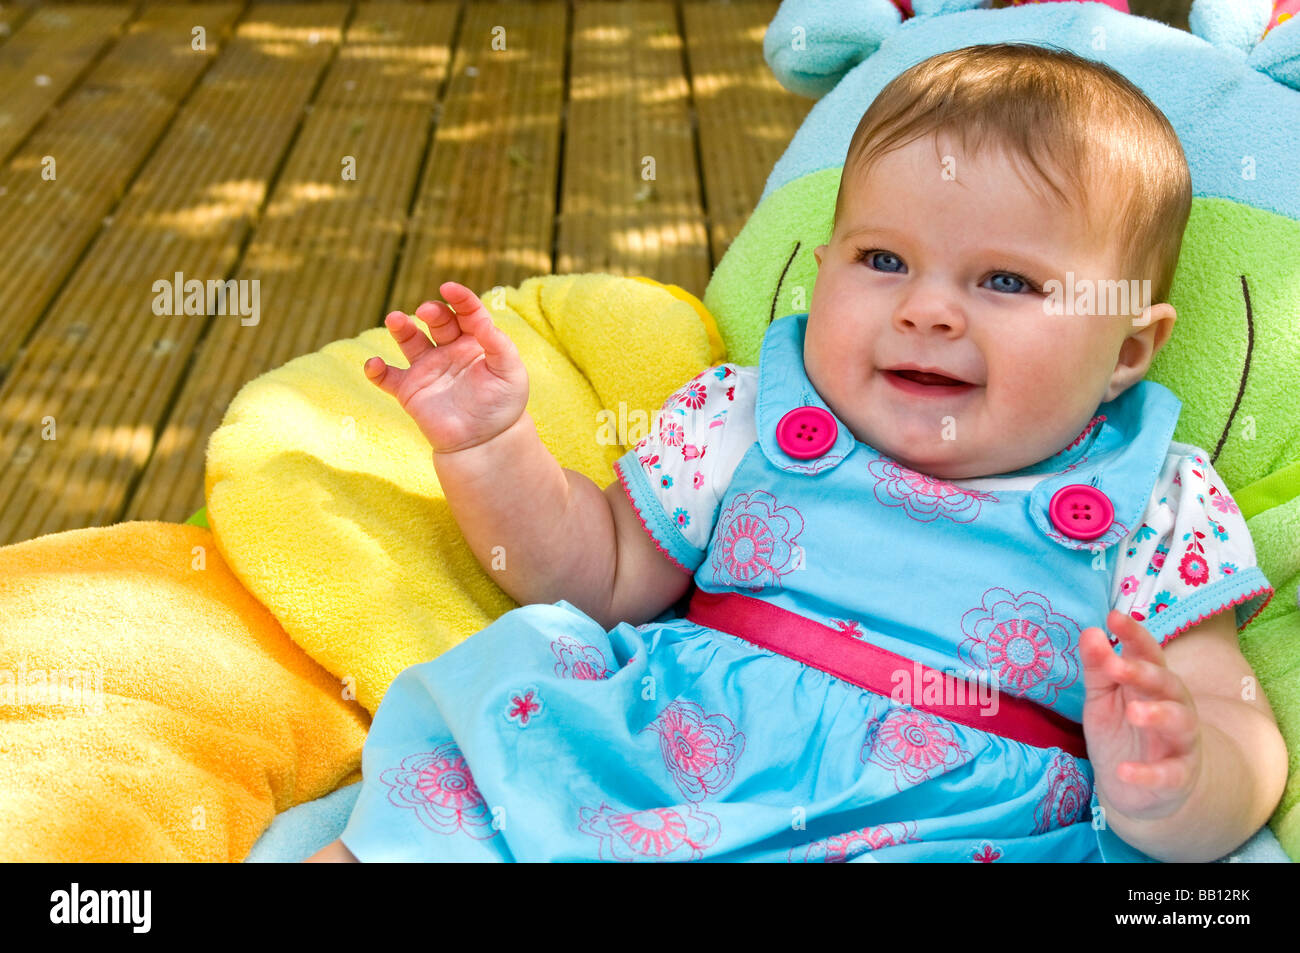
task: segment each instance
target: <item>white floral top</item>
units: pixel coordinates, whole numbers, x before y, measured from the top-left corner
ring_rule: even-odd
[[[1234,606],[1238,629],[1248,623],[1267,603],[1271,590],[1242,593],[1231,576],[1257,564],[1254,549],[1244,518],[1202,449],[1173,441],[1139,526],[1111,551],[1119,555],[1111,583],[1111,606],[1141,621],[1162,645],[1200,621]],[[632,503],[658,547],[685,571],[693,572],[703,560],[723,496],[743,455],[756,445],[755,403],[759,368],[728,363],[705,370],[667,398],[649,435],[631,450],[648,477],[661,512],[632,497]],[[1185,599],[1195,599],[1196,619],[1173,630],[1159,624],[1159,614]],[[628,482],[619,468],[631,458],[629,453],[615,467],[627,491]]]

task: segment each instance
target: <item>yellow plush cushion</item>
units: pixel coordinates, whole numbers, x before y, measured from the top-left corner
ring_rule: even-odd
[[[205,484],[208,524],[233,571],[307,653],[355,690],[357,699],[373,714],[392,679],[405,667],[438,656],[517,604],[488,577],[466,544],[440,491],[428,444],[398,403],[364,378],[362,364],[376,354],[397,367],[407,364],[386,329],[376,328],[294,360],[250,382],[238,393],[208,445]],[[531,378],[528,407],[544,443],[562,466],[584,474],[603,487],[614,479],[612,464],[639,436],[626,426],[600,428],[599,412],[609,410],[612,420],[635,421],[637,411],[648,417],[675,388],[724,358],[716,328],[698,300],[654,282],[599,274],[542,276],[481,294],[486,305],[520,351]]]
[[[132,522],[51,534],[0,549],[0,862],[242,861],[276,814],[357,780],[369,715],[355,702],[345,698],[338,681],[308,657],[230,574],[206,529],[158,522]]]

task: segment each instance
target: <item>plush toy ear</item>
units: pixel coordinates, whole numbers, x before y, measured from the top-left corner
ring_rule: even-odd
[[[1295,89],[1300,89],[1300,24],[1300,0],[1194,0],[1189,17],[1189,30],[1221,50],[1236,50],[1245,56],[1248,65],[1278,82]]]
[[[1274,12],[1268,31],[1245,60],[1249,65],[1293,90],[1300,90],[1300,0],[1281,0]]]
[[[1192,33],[1216,47],[1226,50],[1237,50],[1248,55],[1264,34],[1273,15],[1274,9],[1274,0],[1194,0],[1189,16],[1189,28]]]
[[[1273,26],[1249,54],[1248,65],[1277,81],[1294,89],[1300,90],[1300,11],[1296,15]]]
[[[885,38],[900,27],[903,15],[892,0],[784,0],[765,33],[764,57],[782,86],[793,92],[816,99],[829,92],[849,70],[876,51]]]

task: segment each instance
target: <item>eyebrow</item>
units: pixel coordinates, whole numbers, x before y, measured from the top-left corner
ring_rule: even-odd
[[[997,249],[982,248],[977,251],[986,256],[1001,260],[1004,265],[1020,267],[1027,271],[1034,271],[1047,274],[1053,274],[1057,269],[1043,260],[1022,252],[1008,251]],[[878,234],[886,239],[904,237],[904,233],[892,229],[868,225],[859,227],[845,233],[842,237],[845,241],[866,233]]]

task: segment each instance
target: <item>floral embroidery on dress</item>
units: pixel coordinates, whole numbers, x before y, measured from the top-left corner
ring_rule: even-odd
[[[745,748],[745,735],[722,713],[706,714],[699,704],[688,701],[675,701],[642,731],[655,730],[660,734],[660,743],[665,765],[685,797],[694,803],[717,795],[732,781],[737,761]]]
[[[985,841],[980,844],[978,849],[971,855],[971,862],[993,863],[1001,859],[1003,855],[1003,851],[989,842]]]
[[[540,713],[542,706],[538,689],[534,687],[510,692],[505,712],[506,719],[519,727],[526,727],[534,717]]]
[[[1030,590],[1015,595],[1003,587],[985,591],[981,605],[962,615],[961,628],[967,637],[958,645],[958,656],[977,670],[994,675],[1000,688],[1049,706],[1055,703],[1059,692],[1074,684],[1078,676],[1077,650],[1080,628],[1074,620],[1054,611],[1046,595]]]
[[[558,660],[554,670],[557,677],[584,680],[599,680],[607,678],[610,674],[604,655],[597,647],[580,642],[568,634],[551,641],[551,648]]]
[[[845,862],[865,853],[883,848],[922,840],[916,836],[917,826],[915,822],[890,822],[817,840],[805,845],[796,846],[788,851],[788,862],[821,863]]]
[[[972,754],[962,747],[950,723],[922,711],[907,707],[892,708],[883,718],[874,718],[868,723],[866,735],[860,754],[863,763],[874,763],[889,769],[899,792],[905,788],[898,783],[900,777],[910,786],[947,772],[970,760]]]
[[[767,586],[781,586],[781,577],[802,565],[802,548],[795,542],[804,529],[804,519],[796,507],[780,505],[772,494],[764,490],[737,495],[720,515],[716,530],[717,542],[713,549],[713,568],[720,583],[730,583],[757,591]]]
[[[1075,757],[1058,749],[1047,771],[1048,790],[1035,809],[1035,834],[1045,833],[1056,828],[1066,827],[1091,817],[1092,786],[1088,778],[1079,770]]]
[[[860,623],[855,620],[850,620],[830,619],[829,623],[837,629],[842,634],[849,635],[859,639],[865,639],[865,634],[862,629]]]
[[[492,816],[457,745],[450,741],[432,751],[409,756],[401,762],[400,767],[387,769],[380,774],[380,781],[390,787],[389,801],[397,807],[413,809],[422,824],[436,833],[451,834],[461,831],[478,840],[491,838],[498,832],[492,825]]]
[[[959,487],[953,483],[912,470],[886,458],[878,458],[868,463],[868,471],[878,480],[874,489],[876,498],[883,504],[894,507],[902,507],[911,519],[921,522],[929,522],[941,517],[960,523],[970,522],[978,517],[982,502],[999,502],[996,495]]]
[[[578,830],[599,840],[599,859],[604,860],[633,861],[641,860],[662,861],[688,861],[701,859],[705,850],[716,842],[722,830],[718,818],[691,805],[659,808],[633,812],[619,811],[602,802],[598,808],[580,807]]]

